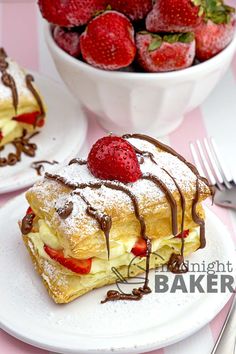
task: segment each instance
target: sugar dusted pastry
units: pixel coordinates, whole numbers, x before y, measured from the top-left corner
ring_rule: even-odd
[[[25,73],[23,69],[21,69],[17,63],[8,58],[6,53],[3,48],[0,48],[0,148],[27,133],[33,133],[44,125],[45,113],[45,109],[39,93],[35,85],[33,76]]]
[[[93,289],[116,282],[118,273],[123,277],[135,276],[142,272],[141,268],[146,269],[146,275],[144,285],[130,294],[123,294],[116,290],[109,291],[104,301],[128,299],[138,300],[151,291],[148,285],[148,270],[166,264],[173,273],[187,272],[187,266],[184,261],[184,257],[205,246],[204,211],[200,203],[212,193],[207,181],[199,175],[195,168],[173,150],[148,136],[134,134],[123,136],[122,138],[111,136],[100,139],[92,148],[87,160],[73,159],[68,166],[63,167],[55,175],[46,173],[45,178],[33,186],[26,194],[30,207],[22,221],[21,228],[24,241],[39,274],[54,301],[58,303],[67,303]]]

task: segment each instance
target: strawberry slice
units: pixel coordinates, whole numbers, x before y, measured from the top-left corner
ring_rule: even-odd
[[[181,238],[179,239],[183,238],[187,238],[189,235],[189,230],[184,230],[184,231],[176,236],[176,238]]]
[[[37,119],[40,114],[41,113],[37,111],[35,112],[27,113],[19,115],[15,117],[13,117],[13,120],[18,121],[16,122],[22,123],[34,125],[36,124],[37,127],[42,127],[44,124],[44,119],[43,117],[37,120]]]
[[[26,210],[26,215],[33,214],[34,214],[34,213],[31,207],[28,207],[27,212]]]
[[[81,274],[86,274],[90,273],[91,268],[92,264],[92,260],[91,258],[83,260],[79,260],[75,258],[68,258],[64,257],[64,254],[62,250],[57,250],[53,249],[46,245],[44,245],[44,249],[45,251],[49,256],[49,257],[58,262],[63,266],[68,269],[76,273]]]
[[[146,242],[143,238],[140,238],[135,244],[131,251],[135,256],[144,257],[146,256],[147,247]]]
[[[0,142],[3,138],[3,135],[1,131],[0,132]]]

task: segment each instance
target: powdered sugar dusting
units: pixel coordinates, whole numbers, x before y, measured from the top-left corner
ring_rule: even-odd
[[[35,102],[34,96],[32,95],[31,91],[29,91],[26,85],[25,79],[26,75],[23,69],[21,69],[17,63],[8,58],[5,60],[7,61],[9,65],[7,69],[7,73],[9,73],[14,79],[16,85],[18,96],[20,97],[22,96],[27,97],[28,100]],[[1,80],[0,81],[0,102],[6,100],[12,100],[12,92],[10,88],[5,86],[2,82]],[[1,78],[2,74],[0,72],[0,79],[2,79]]]
[[[86,214],[86,203],[70,189],[62,193],[62,187],[60,183],[46,179],[44,181],[34,186],[31,190],[39,199],[43,200],[43,208],[46,212],[53,208],[63,207],[66,201],[72,201],[74,206],[71,214],[67,219],[63,220],[55,212],[50,222],[53,225],[57,225],[58,232],[62,231],[64,235],[78,234],[82,237],[81,230],[87,236],[99,230],[99,226],[97,222]],[[129,142],[140,150],[151,152],[154,156],[156,164],[148,157],[144,157],[144,163],[140,165],[143,174],[150,174],[154,175],[164,183],[172,193],[176,191],[176,187],[172,179],[163,169],[169,172],[176,180],[181,189],[185,192],[195,192],[196,177],[186,164],[176,157],[169,153],[160,150],[150,143],[139,139],[130,138]],[[92,206],[102,212],[112,213],[116,215],[122,215],[124,209],[133,212],[133,205],[131,200],[126,193],[102,186],[98,189],[88,187],[84,189],[77,189],[89,202]],[[155,205],[157,208],[159,203],[165,194],[151,181],[141,179],[134,183],[130,183],[125,185],[119,182],[112,182],[120,186],[124,186],[132,192],[140,203],[140,210],[143,215],[148,212],[148,206]],[[89,183],[102,182],[91,174],[86,165],[74,164],[64,167],[56,173],[67,181],[74,184],[81,183]],[[56,200],[53,198],[49,200],[48,193],[55,195]],[[200,182],[200,187],[204,187],[203,182]]]

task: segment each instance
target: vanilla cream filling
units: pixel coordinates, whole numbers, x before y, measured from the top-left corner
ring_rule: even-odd
[[[117,268],[121,266],[129,265],[135,256],[130,252],[138,238],[134,237],[128,241],[121,244],[120,242],[112,241],[110,243],[110,260],[94,257],[92,260],[92,265],[90,275],[108,271],[113,267]],[[52,262],[52,260],[47,254],[44,249],[45,244],[54,249],[61,249],[61,247],[57,237],[43,220],[39,220],[38,223],[39,228],[39,232],[29,233],[28,236],[36,249],[40,256]],[[173,237],[171,234],[170,236],[163,238],[160,240],[152,240],[152,252],[156,252],[158,255],[158,250],[164,247],[164,246],[171,247],[174,251],[179,252],[181,244],[181,239]],[[185,245],[187,248],[189,243],[196,243],[196,240],[199,239],[199,227],[191,229],[189,234],[187,238],[185,238]],[[137,260],[135,263],[141,262],[143,258],[137,256]]]
[[[1,111],[0,114],[0,131],[2,134],[3,138],[0,142],[0,146],[4,145],[12,141],[17,138],[21,137],[24,128],[25,129],[29,132],[29,133],[34,131],[35,129],[32,124],[22,123],[12,119],[13,115],[6,112],[5,113],[1,118]],[[18,110],[18,115],[25,114],[37,111],[38,109],[34,108],[33,110],[34,106]]]
[[[0,119],[0,130],[2,134],[3,138],[0,142],[0,146],[8,143],[21,136],[24,128],[31,131],[33,129],[27,125],[26,127],[26,124],[20,124],[16,121],[8,118],[2,118],[4,119]]]

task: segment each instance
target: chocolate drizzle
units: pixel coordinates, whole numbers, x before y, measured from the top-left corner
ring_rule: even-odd
[[[206,244],[205,235],[205,225],[204,220],[199,217],[196,210],[198,202],[199,202],[200,194],[199,182],[200,180],[207,185],[211,193],[213,199],[214,195],[214,190],[210,184],[209,183],[207,179],[201,176],[200,175],[196,167],[189,162],[182,156],[170,147],[160,142],[153,138],[146,135],[138,134],[127,134],[123,136],[124,139],[135,138],[133,139],[138,139],[146,141],[150,143],[156,147],[166,152],[171,154],[176,157],[186,165],[195,175],[197,179],[196,184],[196,192],[195,197],[193,201],[192,208],[192,217],[194,221],[194,222],[200,226],[200,248],[204,248]]]
[[[110,257],[110,244],[109,240],[110,232],[112,225],[112,218],[105,213],[100,211],[93,207],[85,197],[79,192],[74,192],[74,194],[79,195],[81,198],[87,205],[86,213],[91,217],[95,219],[98,223],[101,229],[104,233],[106,241],[107,252],[108,254],[108,260]]]
[[[36,170],[37,174],[37,175],[41,176],[44,171],[44,164],[54,165],[59,163],[58,162],[54,160],[53,161],[41,160],[40,161],[36,161],[31,164],[31,167]]]
[[[35,120],[34,125],[34,127],[36,127],[38,122],[43,118],[45,117],[45,112],[43,104],[41,98],[39,94],[33,85],[32,82],[34,82],[34,78],[31,74],[27,74],[25,79],[26,85],[29,91],[31,92],[35,99],[39,107],[40,111],[40,113]]]
[[[131,294],[125,294],[120,292],[116,290],[111,290],[107,292],[106,298],[102,301],[100,302],[103,304],[109,301],[130,300],[128,301],[138,301],[142,299],[143,295],[149,294],[151,291],[151,289],[147,287],[141,287],[137,289],[133,289]]]
[[[9,153],[7,157],[0,158],[0,167],[11,166],[15,165],[15,164],[21,160],[22,153],[23,153],[28,156],[33,157],[35,156],[35,151],[37,150],[37,146],[35,143],[31,143],[30,140],[32,138],[39,133],[37,132],[27,137],[27,133],[26,130],[23,130],[23,134],[20,138],[16,138],[12,143],[12,144],[15,148],[15,153]]]
[[[71,214],[73,210],[73,202],[71,201],[67,201],[69,202],[66,202],[64,206],[60,208],[59,208],[56,210],[59,215],[62,219],[66,219]]]
[[[178,233],[178,229],[177,210],[177,204],[171,192],[165,184],[158,178],[156,176],[149,173],[147,173],[142,175],[141,179],[145,179],[150,181],[154,183],[158,188],[160,188],[165,195],[168,201],[171,208],[172,222],[172,231],[173,235],[177,235]]]
[[[134,208],[134,212],[136,217],[140,224],[140,231],[141,237],[145,240],[147,245],[146,258],[146,269],[145,280],[143,288],[145,293],[147,292],[151,292],[151,290],[148,286],[149,281],[148,277],[149,273],[149,269],[151,249],[151,243],[150,239],[146,235],[146,225],[143,217],[141,216],[139,208],[138,201],[136,197],[126,186],[109,181],[98,182],[92,183],[72,183],[68,181],[64,178],[58,175],[47,173],[45,175],[46,178],[54,180],[61,183],[66,186],[74,190],[77,189],[84,189],[88,187],[94,189],[99,189],[103,186],[115,190],[124,192],[128,196],[132,202]]]
[[[175,274],[180,274],[188,272],[188,267],[184,261],[184,256],[180,254],[178,254],[172,253],[172,254],[168,262],[167,266],[170,271]]]
[[[150,159],[153,163],[157,165],[156,161],[155,160],[154,156],[151,152],[145,151],[143,151],[139,149],[133,145],[131,144],[137,155],[143,157],[143,158],[146,157]]]
[[[168,263],[168,268],[171,272],[176,273],[184,273],[188,272],[188,267],[187,265],[184,261],[184,251],[185,241],[183,237],[181,237],[181,254],[177,255],[173,253]],[[181,226],[181,234],[183,234],[184,228],[184,223],[185,213],[186,203],[184,195],[181,189],[176,180],[168,171],[163,168],[161,169],[171,178],[175,185],[179,193],[180,197],[181,207],[182,211]]]
[[[31,214],[26,214],[22,220],[21,227],[21,231],[23,235],[26,235],[32,231],[33,226],[33,222],[35,215],[34,213],[29,213]]]
[[[10,166],[14,165],[21,160],[22,153],[26,154],[27,156],[34,157],[37,146],[29,141],[35,134],[34,134],[27,138],[26,135],[26,130],[24,130],[22,136],[16,139],[12,142],[17,152],[8,154],[8,156],[0,159],[0,167]],[[3,84],[11,90],[12,96],[12,101],[16,116],[19,102],[19,97],[15,80],[7,71],[9,64],[7,60],[7,55],[4,49],[0,47],[0,72],[2,73],[1,80]],[[40,113],[35,120],[34,127],[36,127],[38,122],[41,118],[45,116],[45,113],[42,101],[38,93],[34,87],[32,83],[34,79],[32,75],[28,74],[25,79],[26,85],[28,89],[34,97],[40,109]],[[37,167],[36,170],[38,174],[40,174],[41,168]]]
[[[124,140],[125,139],[129,139],[131,138],[138,139],[146,141],[150,143],[159,149],[163,150],[165,152],[169,153],[174,156],[176,157],[186,165],[195,175],[207,185],[211,192],[212,194],[213,192],[212,187],[209,183],[207,179],[199,175],[199,173],[196,167],[185,159],[184,157],[179,154],[173,149],[165,144],[149,136],[141,134],[127,134],[123,135]]]
[[[77,164],[82,165],[86,165],[87,164],[87,160],[82,159],[78,158],[75,158],[71,160],[68,165]]]
[[[13,108],[14,106],[15,113],[17,113],[18,101],[18,94],[16,84],[14,79],[8,72],[7,74],[7,69],[9,65],[7,61],[6,62],[7,55],[4,49],[2,48],[0,48],[0,70],[2,74],[1,80],[3,84],[11,90],[12,94]]]
[[[197,207],[199,200],[200,196],[199,179],[198,177],[196,180],[196,191],[195,196],[193,200],[192,209],[192,217],[195,223],[199,225],[200,227],[200,249],[204,248],[206,246],[205,231],[205,223],[204,219],[200,218],[200,217],[197,212]]]
[[[45,177],[56,181],[74,190],[74,194],[79,195],[87,205],[86,213],[93,218],[99,223],[101,229],[105,235],[108,254],[108,258],[110,253],[109,240],[109,235],[112,224],[111,217],[99,211],[91,205],[79,190],[87,188],[98,189],[104,186],[108,188],[123,192],[128,196],[132,203],[134,210],[134,214],[140,225],[140,235],[146,242],[146,268],[144,285],[138,289],[133,289],[132,294],[126,294],[114,290],[108,291],[106,298],[102,303],[109,301],[126,300],[131,300],[135,301],[139,300],[146,294],[150,293],[149,282],[150,257],[152,245],[150,240],[146,234],[146,225],[143,217],[140,213],[138,201],[136,197],[129,188],[123,184],[110,181],[83,183],[72,183],[59,175],[46,173]],[[148,136],[139,134],[131,134],[122,136],[125,139],[133,138],[145,140],[160,149],[171,154],[187,165],[196,176],[196,192],[192,206],[192,217],[194,222],[200,226],[200,248],[205,247],[205,224],[203,219],[201,219],[197,212],[197,206],[200,196],[200,192],[199,181],[202,180],[210,189],[212,194],[211,187],[206,179],[200,176],[197,170],[192,164],[188,162],[180,155],[172,149],[164,144]],[[141,178],[153,182],[165,195],[171,209],[172,227],[172,232],[175,237],[178,233],[177,203],[172,193],[163,181],[156,176],[150,173],[144,173]],[[181,254],[172,254],[168,263],[168,269],[174,273],[184,273],[188,271],[188,268],[184,261],[184,240],[182,236],[181,240],[182,244],[181,249]],[[175,178],[163,168],[161,169],[171,178],[179,193],[182,211],[181,226],[181,234],[184,230],[184,224],[186,204],[185,198],[183,193]],[[141,163],[143,163],[145,158],[149,158],[153,163],[157,165],[154,155],[150,152],[141,150],[134,147],[136,154],[142,158]],[[88,161],[77,159],[73,159],[68,165],[76,163],[80,165],[85,165]]]

